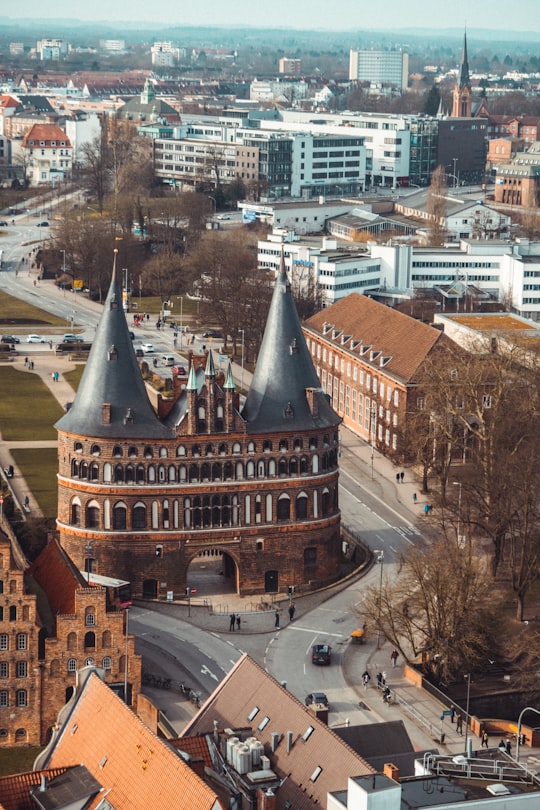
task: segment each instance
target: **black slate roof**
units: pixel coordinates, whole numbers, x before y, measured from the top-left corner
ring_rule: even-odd
[[[336,427],[342,421],[333,409],[319,382],[301,327],[282,256],[281,265],[276,281],[263,339],[255,371],[242,413],[243,418],[248,422],[248,433],[257,433],[278,431],[295,432],[312,428]],[[314,389],[318,407],[318,414],[313,417],[306,395],[306,389]]]
[[[149,400],[134,351],[122,303],[121,290],[113,271],[113,276],[95,338],[79,388],[71,409],[56,424],[56,428],[61,431],[99,438],[138,439],[174,438],[174,431],[162,424],[158,418]],[[103,407],[110,403],[110,423],[104,423]]]

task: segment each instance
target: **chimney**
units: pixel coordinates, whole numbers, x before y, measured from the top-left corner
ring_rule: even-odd
[[[102,424],[106,425],[111,423],[111,403],[103,403],[102,406]]]
[[[257,795],[257,810],[276,810],[277,806],[277,798],[275,794],[271,788],[264,789],[263,788],[258,790]]]
[[[271,735],[271,748],[272,752],[275,752],[279,743],[280,739],[280,734],[277,732],[272,732]]]
[[[384,763],[384,775],[396,782],[400,782],[400,772],[398,767],[391,763]]]
[[[306,388],[306,397],[308,406],[312,417],[316,418],[318,415],[318,400],[317,395],[318,389],[312,388]]]

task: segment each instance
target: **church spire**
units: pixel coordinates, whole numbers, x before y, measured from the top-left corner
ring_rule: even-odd
[[[472,116],[472,93],[468,61],[467,36],[465,30],[464,35],[461,63],[459,73],[459,77],[453,91],[453,96],[452,117],[463,117],[467,118]]]

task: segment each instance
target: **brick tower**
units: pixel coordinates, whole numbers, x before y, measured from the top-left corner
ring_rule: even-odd
[[[469,70],[467,48],[467,39],[465,31],[464,35],[461,64],[460,66],[459,79],[453,90],[453,96],[452,117],[470,118],[472,115],[472,91]]]
[[[61,544],[79,567],[131,581],[134,595],[163,598],[167,591],[184,594],[190,562],[202,552],[222,555],[224,576],[231,580],[238,594],[277,592],[292,586],[303,591],[336,578],[340,553],[340,515],[338,501],[338,428],[341,421],[320,386],[302,332],[283,261],[274,290],[256,370],[242,411],[230,366],[224,378],[216,373],[211,351],[204,367],[190,366],[187,384],[165,415],[158,415],[151,406],[131,342],[115,271],[83,377],[72,408],[57,422],[59,457],[57,525]]]

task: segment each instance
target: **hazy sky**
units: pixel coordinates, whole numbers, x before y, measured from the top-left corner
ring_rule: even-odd
[[[148,21],[169,23],[173,25],[234,25],[241,24],[288,28],[354,30],[413,28],[487,28],[508,31],[540,31],[540,0],[520,0],[514,7],[505,0],[388,0],[377,3],[364,0],[276,0],[265,4],[257,0],[201,0],[197,2],[182,0],[161,0],[155,4],[147,0],[93,0],[83,3],[68,3],[63,0],[27,0],[20,6],[6,3],[0,13],[13,19],[76,18],[86,21]],[[510,13],[513,7],[518,13]]]

